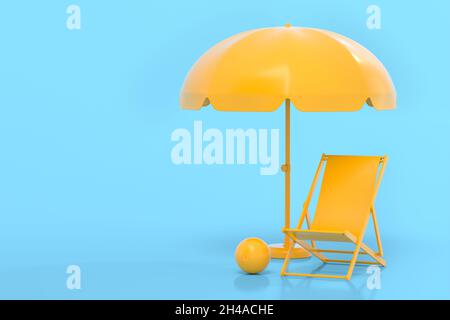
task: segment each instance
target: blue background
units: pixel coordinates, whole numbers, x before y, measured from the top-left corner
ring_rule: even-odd
[[[450,298],[450,216],[448,202],[450,194],[449,140],[450,134],[450,110],[447,98],[450,48],[448,40],[450,2],[446,1],[262,1],[22,1],[2,3],[0,16],[0,298],[249,298],[300,299],[323,298]],[[198,112],[182,111],[178,105],[178,94],[186,73],[199,56],[218,41],[247,29],[286,24],[329,29],[354,39],[370,49],[385,65],[395,82],[399,97],[397,110],[379,113],[367,107],[357,113],[301,113],[296,111],[292,113],[293,221],[297,220],[321,152],[341,154],[388,154],[390,159],[376,204],[388,267],[382,271],[382,290],[366,289],[366,268],[358,267],[351,282],[328,280],[285,278],[279,276],[281,261],[273,261],[261,276],[247,276],[240,272],[234,262],[234,248],[244,237],[258,236],[270,243],[280,241],[283,221],[283,175],[260,176],[258,166],[174,166],[170,157],[172,131],[178,128],[192,129],[194,120],[202,120],[204,128],[283,128],[283,108],[274,113],[221,113],[208,108]],[[82,290],[66,289],[66,267],[71,264],[80,265],[82,272]],[[81,30],[70,31],[66,27],[66,8],[71,3],[81,7]],[[371,4],[380,5],[382,12],[382,30],[368,30],[366,8]],[[319,264],[311,259],[292,266],[313,268]],[[367,243],[374,245],[373,231],[369,229]]]

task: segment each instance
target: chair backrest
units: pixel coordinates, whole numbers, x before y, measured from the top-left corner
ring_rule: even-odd
[[[337,156],[327,155],[327,161],[322,180],[321,188],[311,229],[315,230],[330,231],[349,231],[354,235],[359,238],[363,233],[370,215],[370,209],[373,203],[377,187],[377,175],[381,161],[384,157],[376,156]]]

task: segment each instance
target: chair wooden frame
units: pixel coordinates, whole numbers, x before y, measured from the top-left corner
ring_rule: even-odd
[[[328,158],[327,154],[323,154],[316,172],[309,192],[303,207],[302,213],[297,228],[283,228],[283,232],[291,239],[290,245],[281,270],[281,276],[294,276],[318,278],[326,278],[350,280],[356,264],[375,265],[386,267],[386,262],[383,258],[383,251],[378,224],[374,207],[374,203],[384,172],[388,159],[387,155],[380,157],[378,176],[376,179],[374,192],[372,199],[370,210],[370,214],[364,224],[364,229],[359,238],[347,231],[338,232],[332,231],[317,231],[311,230],[311,219],[308,210],[315,188],[321,172]],[[314,274],[287,272],[288,265],[291,258],[291,253],[296,243],[302,247],[324,263],[328,263],[349,264],[347,275]],[[316,244],[316,241],[345,242],[354,244],[356,249],[352,250],[333,250],[319,249]],[[370,218],[372,218],[377,244],[377,251],[372,250],[370,247],[363,243],[364,233]],[[326,258],[325,253],[340,254],[352,254],[351,260],[335,259]],[[370,256],[374,261],[363,261],[357,260],[360,254]],[[301,229],[305,220],[307,225],[307,229]],[[306,241],[310,241],[309,245]]]

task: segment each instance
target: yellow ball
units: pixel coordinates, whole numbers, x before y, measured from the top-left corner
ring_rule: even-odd
[[[235,254],[235,258],[237,263],[241,269],[245,272],[250,274],[254,274],[262,272],[267,266],[270,260],[270,249],[268,245],[262,240],[258,238],[247,238],[240,242],[236,249]]]

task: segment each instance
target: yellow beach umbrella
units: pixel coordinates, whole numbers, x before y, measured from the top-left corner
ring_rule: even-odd
[[[396,105],[396,92],[390,77],[383,65],[372,53],[356,42],[339,34],[319,29],[295,27],[288,24],[283,27],[264,28],[252,30],[235,35],[217,44],[207,51],[195,64],[187,75],[181,92],[180,101],[182,109],[197,110],[210,104],[215,109],[221,111],[260,112],[276,111],[285,101],[285,162],[282,166],[282,170],[285,174],[285,227],[290,228],[290,107],[291,103],[300,111],[319,112],[358,111],[365,103],[378,110],[394,109]],[[271,246],[272,258],[284,258],[289,239],[285,239],[284,244]],[[310,256],[301,248],[295,248],[292,257],[300,258]]]

